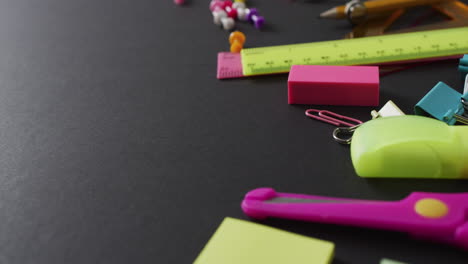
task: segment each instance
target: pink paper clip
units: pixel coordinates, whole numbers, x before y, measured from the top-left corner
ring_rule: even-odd
[[[247,193],[242,203],[242,210],[250,217],[257,219],[264,219],[269,217],[334,224],[381,229],[406,233],[415,238],[450,244],[468,250],[468,221],[467,217],[468,207],[468,193],[436,193],[414,192],[402,200],[396,201],[380,201],[348,199],[310,195],[285,193],[276,192],[273,188],[258,188]]]
[[[331,124],[337,126],[344,126],[353,127],[362,124],[363,122],[357,119],[356,119],[335,113],[330,111],[324,110],[310,109],[305,110],[305,115],[312,118]],[[354,122],[354,125],[353,123],[345,122],[348,121]],[[314,114],[312,113],[318,113],[318,115]]]

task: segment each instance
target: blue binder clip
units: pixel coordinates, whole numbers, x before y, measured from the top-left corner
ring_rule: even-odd
[[[450,125],[454,125],[457,122],[468,124],[468,92],[463,95],[453,89],[449,86],[442,82],[440,82],[432,88],[414,107],[414,111],[416,115],[431,116]]]

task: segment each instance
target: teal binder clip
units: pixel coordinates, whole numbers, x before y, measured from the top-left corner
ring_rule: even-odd
[[[459,65],[458,70],[462,75],[463,77],[468,74],[468,65],[464,66],[466,65]]]
[[[462,79],[462,80],[466,80],[465,79],[468,74],[468,54],[465,54],[459,61],[458,71],[461,73]]]
[[[460,60],[460,65],[463,65],[468,66],[468,54],[465,54]]]
[[[433,117],[450,125],[453,125],[457,122],[468,124],[468,92],[463,95],[453,89],[449,86],[442,82],[440,82],[432,88],[430,92],[425,95],[414,107],[414,111],[416,115]]]

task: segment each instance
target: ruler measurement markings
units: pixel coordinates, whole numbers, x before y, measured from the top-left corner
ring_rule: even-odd
[[[397,37],[394,35],[383,36],[376,39],[367,38],[347,40],[330,41],[315,43],[309,43],[289,45],[277,47],[271,47],[266,50],[275,51],[273,60],[280,63],[270,64],[270,68],[283,72],[287,72],[292,64],[315,64],[332,65],[340,64],[349,65],[366,64],[432,57],[436,57],[454,55],[468,52],[468,36],[456,39],[460,41],[453,41],[454,31],[459,38],[461,32],[468,33],[468,28],[460,28],[456,31],[451,30],[439,31],[435,34],[430,34],[415,35],[401,34]],[[275,73],[255,64],[250,64],[252,72]],[[245,52],[246,61],[253,60],[261,61],[265,59],[260,56],[258,58],[252,57],[250,52]],[[452,39],[448,44],[445,39]],[[363,51],[362,47],[367,47]]]

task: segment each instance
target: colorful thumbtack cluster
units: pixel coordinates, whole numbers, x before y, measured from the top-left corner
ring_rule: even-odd
[[[213,21],[215,25],[222,26],[224,30],[229,31],[233,30],[236,25],[236,20],[243,21],[247,21],[253,24],[257,29],[261,29],[264,24],[264,17],[260,16],[256,8],[247,8],[244,0],[235,0],[234,3],[229,0],[212,0],[210,3],[209,8],[212,13],[213,17]]]

